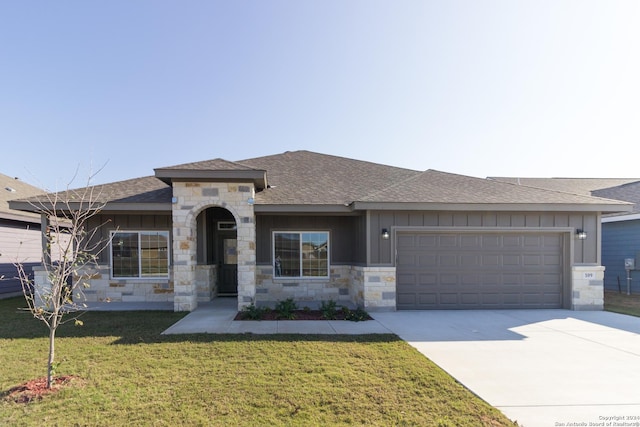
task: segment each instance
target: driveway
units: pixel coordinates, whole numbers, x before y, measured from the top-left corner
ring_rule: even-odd
[[[640,426],[640,318],[606,312],[580,312],[564,310],[484,310],[480,311],[404,311],[389,313],[372,313],[373,317],[384,326],[401,337],[480,397],[503,412],[508,417],[526,427],[545,426]]]

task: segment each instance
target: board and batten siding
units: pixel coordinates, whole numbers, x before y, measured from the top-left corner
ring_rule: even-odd
[[[627,273],[624,267],[624,259],[629,258],[634,259],[636,269],[630,271],[632,293],[640,293],[640,220],[609,222],[602,224],[602,265],[605,266],[604,283],[606,289],[618,290],[618,278],[620,282],[621,291],[626,293],[627,287]]]
[[[94,237],[95,242],[101,241],[107,243],[110,238],[110,231],[121,230],[121,231],[132,230],[153,230],[172,231],[172,218],[171,214],[155,214],[151,215],[137,214],[124,214],[122,215],[97,215],[91,218],[88,223],[89,231],[99,227],[99,230]],[[110,259],[110,255],[109,250],[102,250],[99,255],[99,263],[109,263]],[[100,244],[99,248],[104,247]]]
[[[365,235],[366,225],[364,216],[323,216],[295,215],[257,215],[256,220],[256,254],[257,264],[270,264],[272,256],[272,232],[277,231],[330,231],[330,242],[331,264],[364,264],[366,260],[366,240]]]
[[[380,239],[381,231],[384,227],[391,232],[392,227],[486,227],[488,232],[493,228],[503,229],[514,228],[565,228],[569,227],[585,230],[588,234],[588,239],[574,243],[574,256],[573,263],[578,264],[599,264],[600,258],[598,251],[599,215],[594,213],[530,212],[445,212],[370,211],[369,216],[370,249],[369,260],[370,265],[393,265],[391,240]]]

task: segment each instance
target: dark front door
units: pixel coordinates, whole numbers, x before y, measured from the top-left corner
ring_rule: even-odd
[[[218,241],[218,281],[219,285],[218,292],[220,294],[237,294],[237,241],[235,233],[225,234],[227,233],[219,235]]]

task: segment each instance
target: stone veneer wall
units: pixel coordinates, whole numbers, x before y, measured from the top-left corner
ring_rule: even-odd
[[[363,306],[365,310],[372,311],[396,311],[396,267],[365,267],[355,266],[353,269],[353,287],[356,299],[363,302],[358,304]]]
[[[603,310],[604,306],[604,276],[605,266],[572,266],[572,277],[571,310]]]
[[[173,287],[171,282],[166,278],[121,279],[116,279],[110,278],[109,265],[100,265],[95,268],[87,268],[82,271],[82,275],[74,281],[78,282],[81,281],[88,283],[89,287],[83,291],[87,302],[102,302],[106,301],[121,302],[169,302],[173,301]]]
[[[208,302],[217,295],[217,269],[216,265],[197,265],[195,273],[196,279],[197,301],[200,302]]]
[[[255,235],[254,206],[247,201],[254,196],[254,185],[249,183],[187,182],[173,182],[173,195],[175,199],[172,210],[173,230],[173,279],[175,291],[174,311],[193,311],[198,303],[196,275],[196,217],[204,209],[215,206],[225,208],[233,214],[237,227],[238,279],[238,309],[242,309],[253,301],[255,294]]]
[[[88,302],[104,302],[108,301],[119,302],[173,302],[173,287],[171,282],[165,278],[123,279],[110,279],[109,265],[100,265],[92,268],[86,268],[80,272],[81,276],[74,279],[75,283],[82,282],[88,283],[89,287],[84,289],[79,285],[78,290],[82,289],[85,297],[84,301],[76,301],[77,303]],[[42,289],[49,283],[46,271],[42,266],[35,266],[34,272],[35,285]]]
[[[351,266],[331,266],[329,278],[300,279],[294,278],[273,278],[273,266],[258,266],[256,277],[256,283],[255,304],[259,306],[273,306],[278,302],[292,297],[300,307],[306,306],[316,309],[322,301],[334,300],[340,305],[352,305],[353,301],[350,294],[351,272]]]

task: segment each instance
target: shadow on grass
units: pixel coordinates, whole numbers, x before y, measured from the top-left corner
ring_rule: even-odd
[[[307,341],[332,342],[386,342],[401,341],[395,334],[378,334],[356,335],[290,334],[261,335],[257,334],[195,334],[161,335],[162,332],[189,313],[183,312],[153,311],[103,311],[99,312],[85,312],[80,316],[83,326],[75,326],[72,314],[64,318],[68,321],[59,327],[56,337],[64,338],[114,337],[112,344],[121,345],[186,342],[222,342],[269,341],[284,342]],[[19,297],[0,301],[0,335],[0,339],[28,339],[47,338],[49,329],[40,321],[34,318],[26,308],[25,300]]]

